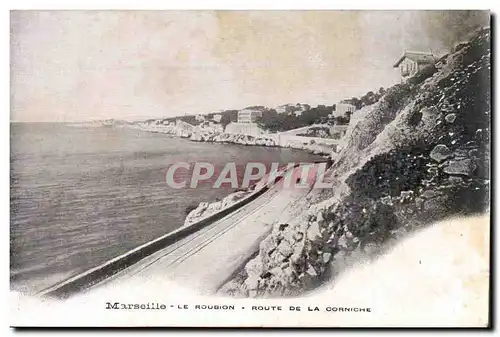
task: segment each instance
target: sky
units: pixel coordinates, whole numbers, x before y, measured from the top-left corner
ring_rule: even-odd
[[[288,103],[333,104],[342,99],[361,96],[369,91],[391,86],[399,81],[399,73],[392,66],[405,50],[430,51],[442,55],[473,26],[488,20],[479,12],[392,11],[11,11],[11,120],[29,122],[69,122],[111,118],[129,120],[176,116],[188,113],[207,113],[225,109],[240,109],[252,105],[276,106]]]

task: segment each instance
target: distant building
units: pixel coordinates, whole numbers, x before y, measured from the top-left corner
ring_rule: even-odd
[[[394,64],[393,68],[398,68],[400,69],[402,81],[405,81],[409,78],[415,75],[423,69],[433,65],[437,62],[437,58],[433,53],[419,52],[405,52],[398,61]]]
[[[198,114],[197,116],[196,114],[195,120],[199,122],[201,122],[205,121],[205,116],[204,116],[200,114]]]
[[[348,113],[351,114],[356,110],[356,108],[353,104],[345,103],[341,103],[341,102],[336,104],[336,110],[332,112],[332,117],[343,117],[347,115]]]
[[[296,114],[294,115],[299,116],[304,112],[310,110],[311,106],[308,104],[296,103],[298,104],[287,104],[276,107],[275,109],[278,114],[289,114],[287,115]]]
[[[278,114],[288,113],[288,105],[282,105],[275,108],[275,109]]]
[[[213,120],[218,123],[220,123],[222,118],[222,115],[220,114],[214,114],[213,116]]]
[[[262,117],[262,111],[258,110],[250,109],[246,109],[238,111],[238,123],[252,123],[256,122],[257,118]]]

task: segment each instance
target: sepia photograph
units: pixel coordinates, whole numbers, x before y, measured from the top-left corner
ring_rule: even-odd
[[[398,327],[491,327],[490,286],[491,31],[489,11],[467,10],[11,10],[10,15],[10,263],[9,324],[13,327]]]

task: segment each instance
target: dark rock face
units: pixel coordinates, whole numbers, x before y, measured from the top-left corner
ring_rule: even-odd
[[[479,30],[471,40],[440,60],[435,67],[405,83],[394,86],[355,124],[332,169],[338,179],[334,188],[340,191],[334,198],[324,200],[285,226],[276,223],[272,232],[261,244],[259,253],[252,261],[252,268],[246,268],[246,285],[240,288],[244,296],[294,296],[316,287],[340,273],[341,262],[361,252],[375,252],[386,243],[432,222],[457,214],[465,215],[483,212],[489,208],[490,104],[490,50],[489,29]]]

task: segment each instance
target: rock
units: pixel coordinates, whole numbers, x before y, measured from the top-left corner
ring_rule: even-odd
[[[402,203],[406,201],[411,200],[414,194],[414,192],[410,190],[411,191],[401,191],[400,195],[400,199],[401,203]]]
[[[323,258],[323,262],[326,263],[330,261],[331,257],[331,253],[323,253],[322,258]]]
[[[188,214],[183,225],[187,226],[193,223],[198,221],[202,218],[208,216],[217,212],[235,203],[248,194],[248,192],[243,191],[239,191],[231,194],[227,196],[221,201],[216,201],[212,203],[205,202],[201,202],[197,207]]]
[[[246,279],[244,283],[248,290],[253,290],[258,289],[259,283],[259,277],[251,276]]]
[[[447,114],[445,117],[446,122],[450,123],[451,124],[452,122],[453,124],[456,119],[456,114],[454,113],[450,113],[452,114]]]
[[[444,209],[443,205],[448,204],[448,200],[445,196],[441,196],[428,200],[425,201],[423,207],[424,213],[421,215],[437,218],[439,218],[440,214],[441,213],[442,213]]]
[[[253,275],[260,275],[263,271],[263,266],[259,259],[257,258],[255,258],[251,260],[245,265],[245,270],[247,274],[250,278]]]
[[[430,107],[424,107],[421,111],[422,115],[433,116],[437,115],[439,112],[439,111],[436,107],[432,106]]]
[[[469,157],[477,157],[479,153],[480,152],[476,149],[473,149],[469,151],[468,154]]]
[[[321,238],[321,233],[320,231],[318,221],[317,223],[316,221],[311,223],[308,230],[307,231],[307,238],[312,241],[316,240],[317,238]]]
[[[251,298],[253,298],[257,297],[258,293],[257,290],[251,290],[248,292],[248,296]]]
[[[351,239],[355,236],[348,230],[346,230],[345,232],[345,236],[347,239]]]
[[[306,273],[311,276],[317,276],[317,273],[313,267],[309,264]]]
[[[260,278],[265,279],[267,279],[271,277],[272,275],[273,274],[269,271],[265,271],[267,272],[263,272],[260,276]]]
[[[460,160],[451,160],[449,161],[447,166],[443,168],[443,172],[444,172],[451,175],[461,175],[468,176],[472,175],[472,174],[476,168],[476,166],[474,162],[470,159],[464,159]]]
[[[377,245],[376,245],[372,243],[369,243],[365,245],[363,251],[364,249],[364,253],[368,255],[371,255],[377,252],[378,248]]]
[[[283,270],[283,273],[286,277],[291,278],[293,276],[293,272],[292,268],[290,268],[289,266],[287,267]]]
[[[293,253],[290,258],[290,260],[292,263],[296,263],[300,261],[302,259],[303,255],[304,246],[303,243],[295,244],[293,248]]]
[[[317,216],[317,220],[318,222],[322,222],[324,219],[323,212],[320,211]]]
[[[288,257],[292,255],[293,254],[293,250],[291,246],[287,241],[283,240],[279,245],[277,249],[283,256]]]
[[[421,209],[424,205],[424,201],[426,201],[422,198],[418,197],[415,200],[415,204],[417,208]]]
[[[452,157],[452,152],[446,145],[440,144],[439,144],[431,151],[430,156],[431,158],[439,163],[451,157]]]
[[[302,240],[304,235],[302,232],[298,232],[294,234],[293,237],[296,242],[297,240],[297,242]]]
[[[421,111],[416,111],[412,113],[408,120],[408,125],[412,126],[416,126],[421,122],[423,114]]]
[[[383,204],[387,205],[391,205],[391,206],[393,205],[392,198],[391,196],[386,196],[382,198],[381,197],[380,202]]]
[[[274,268],[270,270],[270,273],[275,276],[281,276],[283,274],[283,270],[279,267],[274,267]]]
[[[462,182],[462,178],[457,176],[450,176],[448,179],[450,183],[454,184],[458,184]]]
[[[337,246],[340,248],[348,248],[348,241],[345,236],[346,235],[344,235],[340,237],[337,243]]]
[[[286,224],[280,224],[279,227],[279,231],[282,231],[290,225]]]

